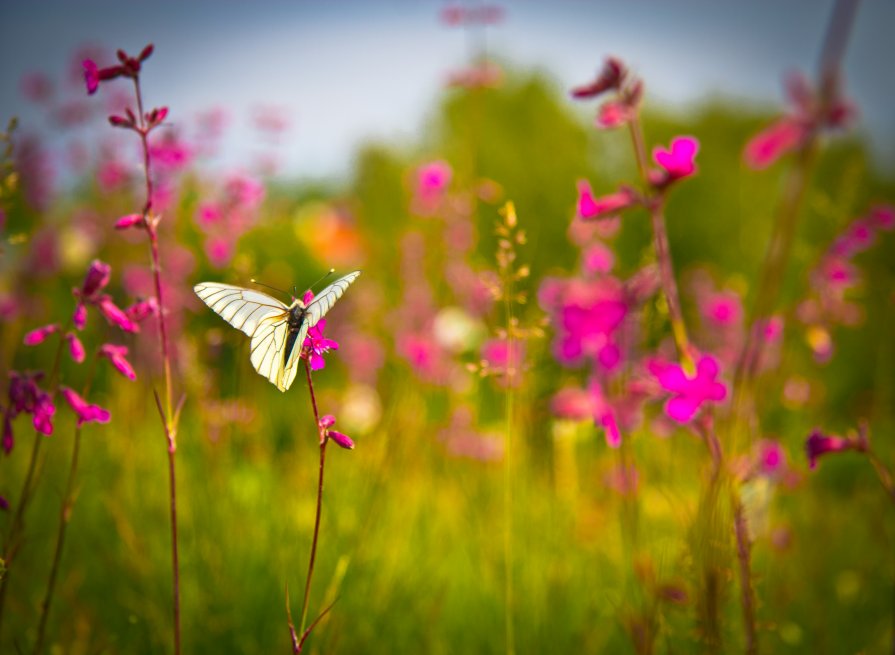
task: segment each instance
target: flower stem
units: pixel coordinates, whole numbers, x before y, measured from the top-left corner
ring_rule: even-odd
[[[41,447],[43,440],[43,436],[35,430],[35,441],[32,449],[28,467],[16,511],[13,517],[3,550],[3,558],[6,569],[5,573],[0,581],[0,632],[2,632],[2,623],[11,570],[10,565],[17,553],[24,526],[24,516],[36,483],[35,477]],[[64,329],[59,332],[59,340],[49,378],[48,392],[51,397],[55,396],[65,339],[64,335],[68,332],[71,326],[71,318]]]
[[[299,646],[299,652],[304,641],[308,635],[305,631],[309,602],[311,583],[315,563],[322,509],[322,501],[324,481],[325,453],[328,439],[323,436],[316,399],[314,391],[309,363],[305,360],[304,362],[312,406],[320,440],[320,454],[316,506],[315,521],[303,600],[299,632],[302,636]]]
[[[734,506],[734,521],[737,545],[741,591],[741,602],[743,614],[745,637],[745,651],[747,655],[756,655],[758,651],[758,646],[755,609],[755,595],[752,583],[751,564],[751,545],[746,516],[744,507],[739,498],[733,497],[732,501]]]
[[[149,238],[151,265],[157,310],[160,349],[164,368],[164,381],[165,411],[161,411],[161,403],[159,403],[160,414],[167,443],[169,481],[172,563],[173,627],[174,649],[175,655],[179,655],[181,651],[181,636],[179,568],[176,499],[176,469],[175,462],[177,426],[179,415],[179,409],[174,413],[172,405],[172,386],[171,367],[166,320],[157,229],[157,219],[151,214],[153,189],[150,165],[151,165],[148,138],[149,129],[146,123],[139,77],[135,75],[134,83],[139,123],[137,131],[141,140],[146,198],[142,212],[143,224]]]
[[[681,365],[688,374],[695,373],[695,365],[691,355],[685,322],[683,318],[666,229],[664,214],[665,196],[660,192],[650,198],[648,204],[654,240],[654,248],[659,267],[661,283],[668,311],[672,331]],[[645,188],[650,188],[646,150],[640,120],[636,115],[628,124],[638,169]]]
[[[61,562],[67,528],[70,521],[76,499],[75,488],[75,483],[79,458],[82,426],[79,422],[75,429],[73,446],[68,478],[59,517],[55,550],[44,598],[42,604],[37,637],[33,651],[34,655],[38,655],[42,652],[52,599],[54,594],[56,581]],[[82,392],[81,396],[86,399],[91,388],[99,354],[95,354],[91,361]]]
[[[513,614],[514,596],[513,573],[513,515],[512,442],[516,375],[517,367],[521,365],[521,357],[517,357],[513,338],[515,326],[512,313],[513,275],[511,266],[504,271],[503,298],[505,315],[507,323],[506,340],[507,364],[505,398],[505,410],[506,414],[504,452],[504,544],[505,586],[505,643],[507,655],[514,655],[515,649]]]

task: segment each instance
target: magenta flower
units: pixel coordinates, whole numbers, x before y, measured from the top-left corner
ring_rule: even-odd
[[[619,424],[614,409],[605,396],[598,382],[592,381],[589,389],[568,388],[562,389],[555,394],[551,402],[551,410],[557,417],[575,420],[591,419],[596,427],[603,428],[607,445],[616,449],[621,443],[621,434]]]
[[[664,179],[656,186],[661,186],[676,180],[693,175],[696,171],[695,158],[699,149],[699,141],[693,137],[685,136],[672,139],[669,150],[659,147],[654,148],[653,155],[655,161],[665,172]]]
[[[99,351],[100,356],[108,358],[115,369],[130,380],[136,380],[136,374],[133,368],[126,358],[128,351],[128,347],[111,344],[104,344]]]
[[[26,334],[23,341],[24,345],[33,346],[43,343],[49,335],[59,331],[60,326],[56,324],[50,324],[31,331]]]
[[[74,332],[68,332],[65,336],[65,338],[68,343],[70,356],[76,363],[81,363],[85,360],[86,353],[83,345]]]
[[[127,317],[134,323],[140,323],[148,317],[157,313],[158,309],[157,300],[153,297],[148,298],[150,299],[138,301],[124,310]]]
[[[84,78],[88,94],[93,95],[98,89],[100,80],[98,67],[94,61],[87,59],[82,62]]]
[[[719,293],[713,293],[706,298],[702,305],[703,314],[714,323],[719,326],[734,326],[740,323],[742,316],[742,305],[738,294],[731,292],[721,292]]]
[[[505,339],[490,339],[483,344],[481,350],[481,358],[489,370],[497,375],[498,382],[503,386],[508,386],[512,378],[512,386],[518,387],[522,381],[521,371],[524,358],[524,345],[522,341],[517,340],[510,343]]]
[[[625,125],[632,119],[635,114],[635,108],[622,101],[608,101],[601,105],[596,116],[596,125],[604,129],[613,129]]]
[[[416,183],[414,193],[414,203],[417,214],[430,215],[438,209],[452,177],[452,170],[448,162],[437,160],[421,166],[416,170]]]
[[[867,451],[867,442],[866,437],[860,436],[854,439],[850,439],[837,436],[828,436],[823,434],[819,429],[814,429],[807,439],[805,446],[810,468],[812,469],[816,468],[818,458],[828,453],[841,452],[851,450],[862,452]]]
[[[746,146],[743,155],[747,165],[756,170],[767,168],[785,154],[796,148],[804,139],[808,133],[806,126],[801,122],[790,117],[784,117],[761,132],[751,139]]]
[[[144,226],[145,223],[142,214],[129,214],[119,218],[114,225],[115,229],[121,230],[136,226]]]
[[[303,355],[307,357],[310,364],[311,370],[319,370],[325,367],[325,361],[323,355],[330,350],[338,350],[339,344],[335,341],[324,337],[323,333],[326,323],[326,319],[321,319],[317,324],[309,329],[303,345]]]
[[[117,307],[110,296],[104,294],[98,299],[97,306],[108,322],[126,332],[130,332],[134,333],[139,331],[139,327],[130,319],[124,311]]]
[[[52,418],[56,412],[56,408],[52,401],[50,395],[40,390],[36,396],[33,414],[33,425],[35,430],[47,436],[52,435],[53,429]]]
[[[889,231],[895,228],[895,206],[889,205],[877,205],[870,209],[870,222],[878,229]]]
[[[354,449],[354,443],[348,436],[340,432],[330,429],[336,421],[333,415],[324,415],[319,419],[318,426],[319,426],[322,440],[331,439],[336,442],[339,446],[345,449]]]
[[[97,405],[89,403],[85,400],[73,390],[63,386],[60,391],[68,404],[77,415],[77,424],[80,426],[87,422],[109,423],[110,415],[109,411]]]
[[[625,186],[615,193],[595,199],[589,181],[581,179],[577,182],[578,192],[577,212],[579,217],[585,220],[607,217],[633,205],[637,199],[633,191]]]
[[[656,377],[663,389],[674,394],[665,404],[665,412],[672,419],[681,423],[688,423],[696,414],[704,402],[722,402],[728,393],[724,384],[716,380],[719,370],[717,362],[712,356],[702,356],[697,363],[697,369],[694,377],[688,377],[680,365],[663,363],[653,360],[648,367],[651,373]]]

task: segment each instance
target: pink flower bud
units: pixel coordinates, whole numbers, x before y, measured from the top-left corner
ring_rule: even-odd
[[[64,387],[60,387],[60,391],[68,404],[77,415],[77,423],[79,426],[87,422],[109,423],[111,413],[107,410],[95,404],[90,404],[70,388]]]
[[[86,275],[80,291],[81,295],[85,300],[89,299],[108,284],[110,278],[111,268],[109,265],[99,260],[94,260],[91,264]]]
[[[329,430],[326,435],[333,440],[337,444],[341,447],[345,449],[354,449],[354,442],[346,435],[337,431]]]
[[[99,82],[98,67],[94,61],[87,59],[82,62],[85,84],[89,95],[93,94],[98,90]]]
[[[141,226],[145,223],[142,214],[128,214],[118,219],[114,225],[114,228],[120,230],[129,228],[135,226]]]
[[[109,123],[114,127],[129,128],[133,128],[133,123],[127,119],[123,117],[116,115],[110,115],[108,118]]]
[[[327,415],[329,414],[323,416],[319,419],[319,423],[318,423],[321,428],[327,428],[332,427],[335,423],[335,419],[333,415]]]
[[[85,348],[74,332],[68,332],[65,337],[68,342],[70,356],[76,363],[82,363],[85,358]]]
[[[124,331],[134,333],[139,332],[139,327],[112,301],[111,297],[107,295],[103,295],[99,300],[98,307],[109,323],[116,326]]]
[[[77,305],[72,317],[72,321],[75,327],[80,330],[83,330],[86,324],[87,312],[85,305],[80,301]]]
[[[138,323],[142,321],[149,316],[157,313],[158,306],[155,298],[150,298],[143,301],[139,301],[126,309],[125,313],[131,321]]]
[[[142,62],[149,58],[152,54],[154,50],[154,45],[151,43],[144,47],[144,48],[141,52],[138,58]]]
[[[30,346],[38,345],[44,342],[48,336],[58,331],[60,326],[56,324],[50,324],[31,331],[26,334],[24,338],[24,344]]]
[[[125,346],[120,346],[112,344],[105,344],[100,348],[99,355],[108,358],[112,365],[123,375],[131,380],[136,380],[136,373],[126,358],[129,349]]]

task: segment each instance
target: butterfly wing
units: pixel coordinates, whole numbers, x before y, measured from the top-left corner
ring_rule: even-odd
[[[320,319],[327,313],[350,285],[360,275],[361,271],[355,271],[342,277],[322,290],[308,305],[306,311],[306,318],[305,322],[309,328],[315,326]]]
[[[198,297],[220,316],[234,327],[251,337],[251,361],[256,371],[278,387],[282,391],[286,390],[294,377],[288,378],[283,371],[283,350],[288,332],[289,308],[278,300],[264,293],[235,286],[217,283],[206,282],[194,285],[194,290]]]

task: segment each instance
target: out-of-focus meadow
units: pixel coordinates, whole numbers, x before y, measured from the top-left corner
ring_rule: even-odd
[[[471,67],[432,106],[424,136],[411,143],[358,145],[351,174],[339,182],[302,183],[256,168],[235,170],[213,164],[224,126],[214,112],[152,131],[150,146],[175,395],[185,394],[176,448],[181,607],[184,652],[289,652],[284,586],[299,614],[315,518],[318,436],[303,372],[284,394],[251,369],[248,337],[228,326],[194,296],[193,283],[215,280],[252,288],[251,279],[299,293],[328,270],[363,272],[327,317],[325,335],[339,343],[313,377],[318,404],[357,445],[353,451],[329,448],[310,616],[336,601],[304,645],[309,653],[506,653],[508,605],[516,652],[580,653],[742,651],[746,628],[733,520],[715,528],[705,495],[715,472],[704,432],[729,420],[734,372],[746,337],[768,243],[796,168],[808,176],[789,259],[773,280],[775,324],[758,370],[751,438],[725,442],[724,470],[749,522],[755,623],[762,652],[886,652],[893,640],[895,508],[874,467],[895,464],[894,238],[884,204],[895,200],[895,179],[875,167],[866,142],[843,129],[758,171],[744,163],[744,146],[785,109],[751,112],[716,99],[674,113],[651,101],[647,78],[641,119],[648,152],[682,134],[698,138],[697,170],[667,188],[665,219],[683,317],[693,350],[716,358],[727,398],[698,407],[700,420],[674,421],[665,410],[670,391],[657,370],[678,360],[658,268],[649,211],[635,206],[620,217],[583,221],[579,180],[587,180],[597,197],[640,182],[628,129],[602,130],[551,78],[505,63]],[[98,362],[88,400],[110,411],[110,422],[83,425],[73,508],[47,625],[48,653],[150,653],[171,649],[171,557],[167,447],[152,394],[164,384],[153,316],[133,335],[110,325],[91,306],[86,328],[77,333],[88,354],[106,342],[127,346],[136,381]],[[42,98],[39,77],[26,86],[37,112],[58,112],[60,132],[92,125],[101,136],[67,152],[64,179],[51,187],[48,163],[58,136],[14,130],[3,173],[0,267],[0,369],[49,373],[62,331],[33,346],[23,345],[26,333],[45,324],[66,324],[92,260],[112,266],[107,292],[121,308],[153,296],[148,242],[139,229],[113,230],[118,218],[140,211],[145,200],[137,138],[103,123],[132,101],[127,80],[104,81],[89,101],[81,81],[70,97]],[[11,417],[5,387],[1,401],[14,435],[0,464],[0,529],[8,539],[35,438],[44,440],[18,549],[9,567],[0,652],[29,652],[35,640],[71,458],[76,418],[59,395],[51,436],[36,435],[28,416]],[[513,298],[495,301],[511,275],[499,262],[510,200],[526,240],[512,241]],[[872,451],[835,442],[810,470],[805,441],[814,430],[859,442],[864,421]],[[873,234],[828,270],[828,255],[863,215]],[[88,365],[74,362],[65,347],[58,380],[81,393]],[[283,128],[273,113],[257,120],[259,145]],[[145,109],[165,105],[177,116],[177,97],[149,97]],[[517,324],[506,356],[507,307]],[[101,66],[114,63],[113,51],[98,51]],[[513,590],[507,604],[507,544]],[[710,569],[719,577],[713,592],[705,586]],[[574,321],[569,306],[592,312]],[[152,78],[152,57],[139,75]]]

